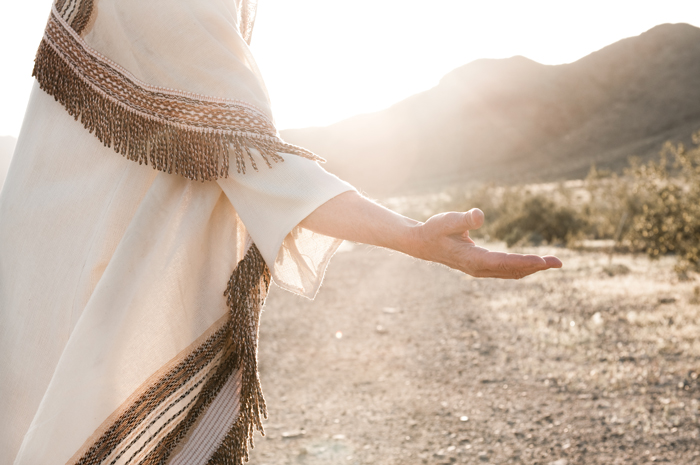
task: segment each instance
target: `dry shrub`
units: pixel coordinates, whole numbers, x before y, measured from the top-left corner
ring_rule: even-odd
[[[682,274],[690,270],[700,271],[700,130],[693,135],[694,148],[688,149],[682,144],[666,143],[658,158],[645,164],[632,160],[629,167],[622,176],[592,168],[583,185],[568,186],[563,183],[554,189],[536,189],[537,186],[523,187],[505,187],[487,186],[451,197],[458,199],[445,207],[463,211],[476,205],[484,211],[488,220],[483,230],[474,234],[505,241],[510,246],[517,244],[571,244],[584,239],[613,239],[618,246],[633,251],[645,253],[653,258],[674,253],[678,258],[677,270]]]
[[[643,252],[654,258],[671,253],[675,254],[679,260],[677,268],[680,273],[690,270],[700,271],[700,131],[692,135],[695,147],[689,150],[682,144],[667,143],[661,153],[658,161],[653,161],[643,165],[633,166],[629,171],[632,181],[632,191],[637,203],[638,210],[634,216],[628,236],[634,249]]]
[[[533,191],[524,187],[513,187],[509,188],[486,186],[460,197],[457,203],[449,207],[456,210],[464,210],[476,206],[483,210],[488,221],[483,229],[474,232],[474,237],[486,237],[505,241],[508,246],[533,244],[538,245],[542,243],[565,245],[574,239],[581,236],[581,232],[587,228],[587,221],[578,209],[572,207],[569,192],[561,186],[555,194]]]
[[[529,243],[537,245],[543,242],[551,244],[564,244],[578,233],[586,224],[579,212],[565,205],[560,205],[541,194],[523,196],[518,199],[517,212],[513,215],[503,216],[494,223],[493,236],[506,242],[508,246],[521,243]]]

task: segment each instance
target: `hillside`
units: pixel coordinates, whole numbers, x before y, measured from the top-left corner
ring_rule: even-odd
[[[15,137],[7,136],[2,136],[0,139],[0,189],[2,188],[12,156],[15,147],[16,141]]]
[[[477,60],[447,74],[436,87],[402,101],[383,111],[357,116],[327,127],[287,130],[282,135],[286,140],[313,150],[329,160],[326,168],[373,195],[421,191],[453,183],[550,181],[584,176],[592,163],[617,170],[626,165],[629,155],[647,157],[656,154],[666,139],[687,139],[694,130],[700,129],[700,29],[686,24],[663,24],[635,37],[622,40],[570,64],[546,66],[520,56],[499,60]]]

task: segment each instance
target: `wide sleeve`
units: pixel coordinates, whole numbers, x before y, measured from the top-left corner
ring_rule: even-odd
[[[341,193],[355,190],[352,186],[324,170],[317,162],[292,155],[281,154],[285,161],[274,165],[270,169],[262,162],[258,171],[250,169],[244,174],[232,172],[229,177],[217,181],[232,204],[269,267],[275,283],[286,290],[312,299],[320,287],[325,270],[332,256],[342,242],[338,239],[318,234],[299,226],[300,222],[321,205]]]

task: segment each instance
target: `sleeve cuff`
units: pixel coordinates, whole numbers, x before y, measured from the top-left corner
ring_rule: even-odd
[[[285,160],[268,169],[263,162],[258,171],[249,170],[246,174],[231,173],[230,177],[217,181],[232,204],[269,267],[276,284],[291,292],[310,298],[316,295],[331,257],[343,241],[319,234],[298,226],[300,222],[320,206],[332,198],[344,192],[356,190],[352,186],[324,170],[318,163],[291,154],[281,154]]]

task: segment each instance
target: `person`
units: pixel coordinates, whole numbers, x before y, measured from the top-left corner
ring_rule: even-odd
[[[475,245],[468,232],[481,226],[485,218],[479,209],[439,214],[422,223],[394,213],[361,196],[353,187],[322,169],[315,154],[281,140],[274,125],[267,92],[248,47],[256,9],[250,0],[56,0],[35,63],[35,81],[13,160],[0,199],[0,391],[0,464],[231,464],[246,461],[255,428],[261,431],[266,409],[257,372],[257,336],[261,308],[272,278],[283,289],[311,298],[318,292],[327,263],[343,239],[385,247],[482,277],[518,278],[562,264],[557,258],[492,252]]]

